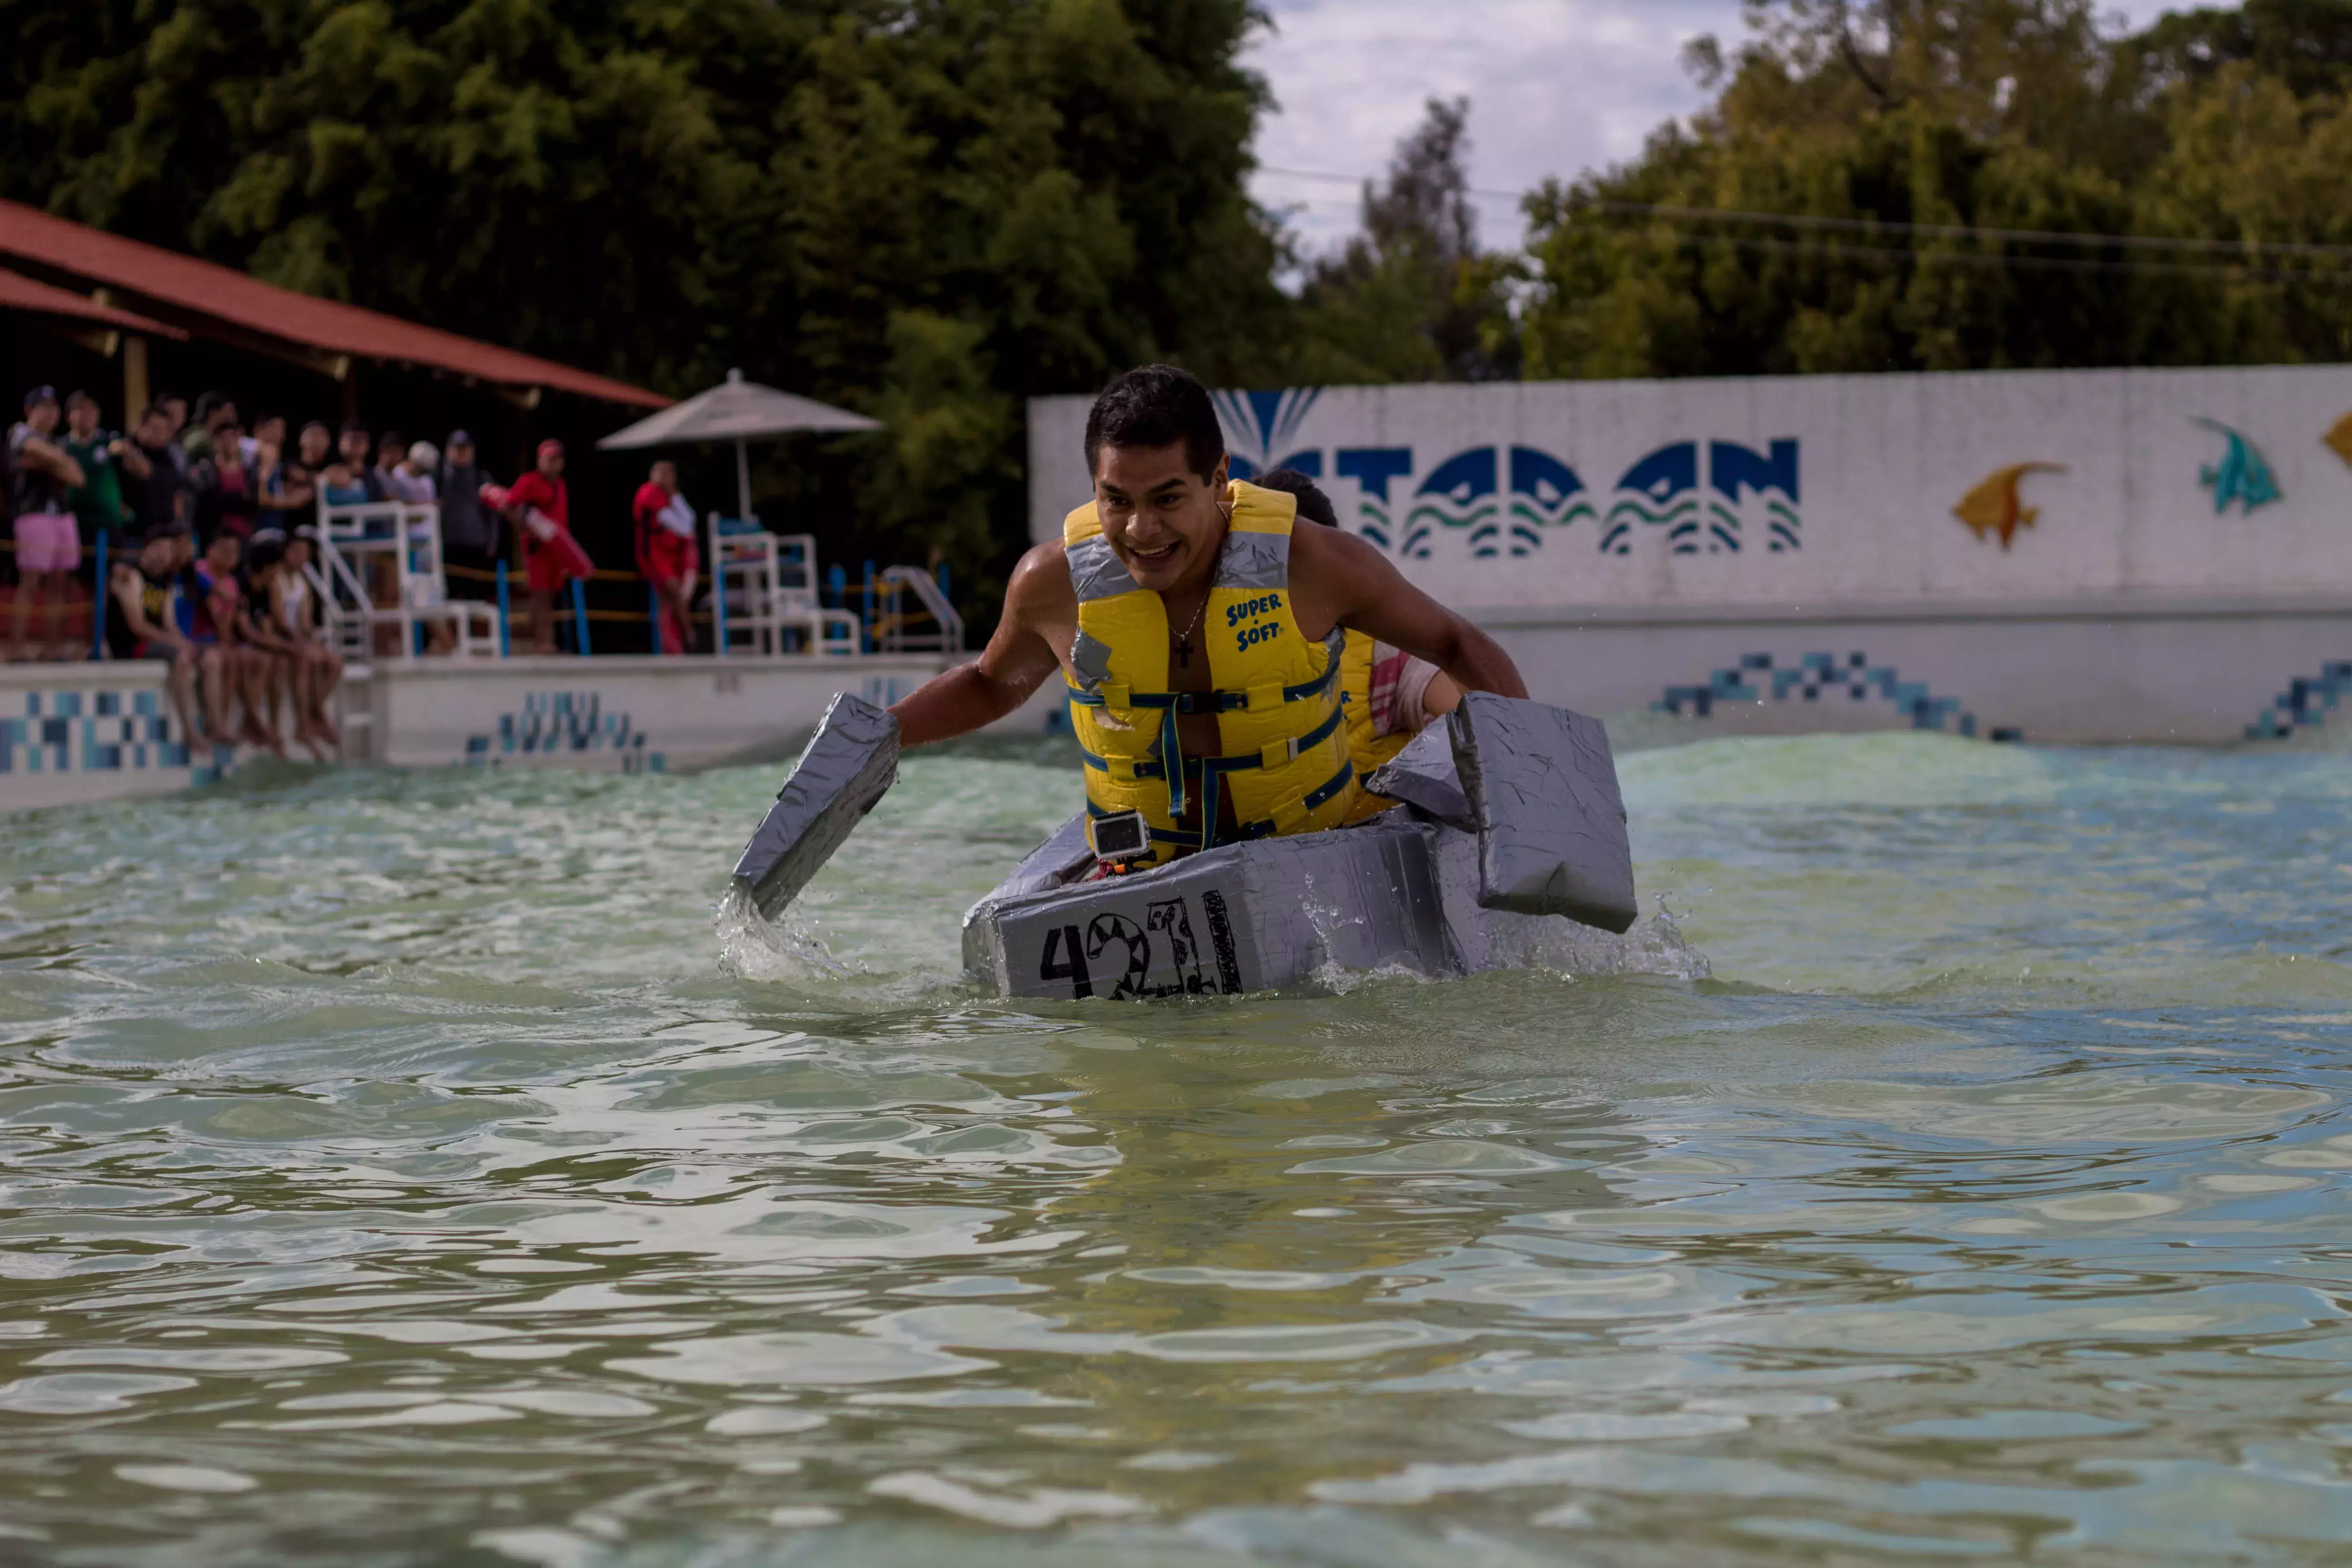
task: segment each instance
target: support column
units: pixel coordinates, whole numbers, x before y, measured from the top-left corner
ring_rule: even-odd
[[[120,428],[127,433],[134,430],[150,400],[150,389],[147,347],[144,338],[135,334],[126,334],[121,342],[124,401]]]

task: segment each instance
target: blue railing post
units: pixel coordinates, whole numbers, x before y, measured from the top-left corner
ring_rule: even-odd
[[[864,563],[864,577],[862,626],[862,651],[871,655],[875,650],[874,623],[877,612],[876,568],[873,560],[869,559]]]
[[[102,528],[96,532],[95,590],[91,606],[92,619],[92,660],[100,660],[105,658],[105,607],[110,599],[108,531]]]
[[[592,654],[591,640],[584,597],[584,584],[577,577],[571,579],[571,595],[573,611],[575,651],[581,657],[588,657]]]
[[[845,609],[846,580],[845,569],[836,562],[826,572],[824,588],[826,608]]]
[[[651,644],[653,655],[659,656],[664,652],[661,626],[662,623],[660,597],[655,586],[649,579],[646,585]]]
[[[496,592],[499,620],[499,656],[502,659],[510,657],[509,568],[505,560],[496,563]]]
[[[713,658],[724,658],[728,650],[727,604],[724,544],[714,521],[712,540],[713,558],[711,564],[711,594],[714,626]]]

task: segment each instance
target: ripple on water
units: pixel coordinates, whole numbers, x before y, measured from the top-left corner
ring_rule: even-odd
[[[2342,1487],[2347,1119],[2352,789],[2332,755],[2052,752],[1883,736],[1707,744],[1628,755],[1623,771],[1645,897],[1671,907],[1620,940],[1556,929],[1533,969],[1455,982],[1342,974],[1308,992],[1172,1008],[1001,1004],[955,973],[961,911],[1076,803],[1066,756],[1043,746],[923,754],[777,930],[727,904],[725,873],[781,770],[658,776],[270,773],[221,792],[16,817],[0,893],[0,1536],[27,1563],[897,1563],[1756,1562],[2064,1554],[2104,1563],[2328,1559],[2352,1528]]]

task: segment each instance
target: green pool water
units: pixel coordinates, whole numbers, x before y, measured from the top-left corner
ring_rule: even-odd
[[[681,777],[278,772],[182,797],[6,817],[0,905],[0,1562],[48,1564],[1377,1564],[2343,1562],[2352,1547],[2352,769],[2342,752],[2045,752],[1891,735],[1688,744],[1622,758],[1645,903],[1672,910],[1576,966],[1449,983],[1341,975],[1328,992],[1155,1005],[1005,1005],[956,973],[960,913],[1076,803],[1075,769],[1051,746],[919,756],[781,934],[718,919],[724,874],[782,768]]]

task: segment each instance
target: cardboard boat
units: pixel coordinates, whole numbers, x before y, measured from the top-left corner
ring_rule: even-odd
[[[1622,798],[1604,728],[1597,720],[1531,701],[1473,692],[1444,724],[1431,726],[1367,783],[1398,807],[1349,828],[1221,847],[1150,870],[1097,879],[1083,814],[1064,825],[965,915],[964,967],[1003,997],[1140,999],[1260,991],[1307,981],[1329,971],[1401,967],[1429,975],[1465,974],[1535,963],[1563,921],[1622,933],[1638,914]],[[890,715],[846,694],[838,697],[735,869],[735,885],[772,920],[895,780],[898,731]]]

